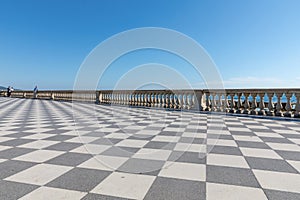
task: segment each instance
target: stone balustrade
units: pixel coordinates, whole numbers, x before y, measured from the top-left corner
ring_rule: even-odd
[[[134,91],[126,90],[120,90],[116,91],[110,90],[88,91],[38,91],[38,99],[43,99],[69,101],[95,102],[101,104],[110,104],[147,107],[154,107],[167,109],[188,110],[195,110],[215,112],[220,112],[251,115],[259,115],[300,118],[300,89],[228,89],[224,90],[138,90]],[[14,91],[11,96],[18,98],[33,98],[33,91]],[[6,96],[6,91],[0,91],[0,96]]]

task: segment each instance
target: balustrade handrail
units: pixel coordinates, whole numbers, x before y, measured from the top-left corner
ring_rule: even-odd
[[[192,109],[204,111],[227,112],[231,113],[255,115],[263,115],[300,118],[300,88],[285,88],[265,89],[255,88],[253,89],[186,89],[178,90],[180,89],[170,90],[166,89],[148,90],[75,90],[43,90],[39,91],[37,96],[34,95],[33,91],[27,90],[17,90],[12,92],[11,96],[19,98],[35,98],[57,100],[72,101],[70,100],[79,101],[94,102],[104,104],[115,104],[135,106],[153,107],[173,109]],[[0,96],[6,96],[6,91],[0,91]]]

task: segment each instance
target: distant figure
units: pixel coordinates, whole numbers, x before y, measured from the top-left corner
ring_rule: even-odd
[[[34,95],[33,94],[34,98],[37,98],[38,89],[36,85],[34,89],[33,88],[33,93]]]
[[[9,86],[7,89],[7,97],[11,97],[11,94],[14,89],[12,88],[14,87]]]

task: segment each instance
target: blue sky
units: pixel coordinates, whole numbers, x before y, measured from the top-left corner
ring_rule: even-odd
[[[202,45],[214,60],[223,79],[225,87],[231,88],[274,87],[300,87],[300,0],[254,0],[242,1],[238,0],[176,1],[172,0],[168,1],[154,0],[149,1],[133,0],[62,0],[1,0],[0,5],[0,67],[1,71],[0,85],[6,86],[12,85],[16,88],[31,89],[37,84],[40,89],[71,89],[79,67],[89,52],[101,42],[114,34],[130,29],[142,27],[162,27],[176,30],[188,35]],[[202,81],[195,73],[175,58],[159,52],[144,51],[128,57],[123,64],[121,58],[118,63],[128,69],[142,63],[163,61],[173,67],[189,79],[195,85]],[[117,67],[105,76],[99,87],[112,88],[120,75]]]

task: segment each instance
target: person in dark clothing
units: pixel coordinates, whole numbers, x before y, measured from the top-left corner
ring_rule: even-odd
[[[37,98],[38,88],[36,85],[35,88],[33,90],[34,98]]]
[[[11,97],[11,92],[12,94],[13,89],[10,85],[7,89],[7,97]]]

